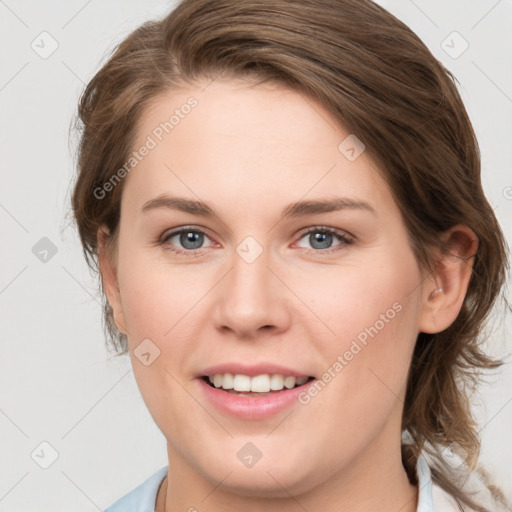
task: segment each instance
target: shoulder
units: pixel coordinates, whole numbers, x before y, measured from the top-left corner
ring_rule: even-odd
[[[154,512],[155,505],[158,489],[160,485],[167,473],[169,467],[165,466],[160,469],[135,488],[123,496],[118,500],[107,508],[104,512]]]

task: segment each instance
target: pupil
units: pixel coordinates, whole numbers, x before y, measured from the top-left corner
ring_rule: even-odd
[[[326,233],[315,233],[311,235],[310,240],[311,245],[316,249],[327,248],[329,247],[331,242],[332,242],[332,234]],[[320,242],[320,246],[315,247],[316,242],[317,243]]]
[[[180,242],[182,246],[188,249],[195,249],[199,248],[202,244],[204,235],[200,233],[190,232],[182,232],[180,238]]]

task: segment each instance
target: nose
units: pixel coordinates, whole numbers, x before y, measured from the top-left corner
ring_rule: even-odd
[[[280,333],[289,327],[291,312],[291,306],[289,293],[281,280],[275,276],[280,273],[277,265],[273,264],[269,253],[265,249],[253,262],[234,251],[231,261],[231,268],[218,286],[214,319],[217,329],[236,334],[237,338],[253,339],[267,332]]]

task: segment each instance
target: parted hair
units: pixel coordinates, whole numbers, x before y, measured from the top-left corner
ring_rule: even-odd
[[[78,106],[79,141],[76,179],[72,196],[72,209],[86,259],[92,270],[98,273],[98,228],[105,225],[110,232],[109,247],[115,252],[123,181],[101,199],[93,191],[104,184],[125,163],[133,147],[137,124],[150,102],[159,95],[202,79],[236,78],[281,84],[318,102],[351,133],[361,139],[389,187],[402,214],[416,259],[425,272],[433,272],[436,263],[432,248],[444,250],[439,235],[459,223],[469,226],[479,239],[468,290],[456,320],[445,330],[435,334],[419,333],[409,371],[401,428],[408,440],[402,447],[403,463],[414,482],[414,462],[423,449],[435,462],[432,471],[434,481],[459,500],[460,506],[484,510],[466,491],[443,457],[444,449],[456,447],[472,470],[477,464],[480,446],[477,427],[471,411],[468,390],[477,383],[484,370],[498,367],[503,361],[491,357],[483,348],[486,321],[504,286],[508,267],[506,241],[482,188],[480,154],[475,134],[452,73],[439,62],[410,28],[371,0],[182,0],[164,19],[146,22],[127,36],[113,51],[109,58],[85,87]],[[121,356],[128,351],[126,337],[117,330],[108,301],[102,292],[107,346]]]

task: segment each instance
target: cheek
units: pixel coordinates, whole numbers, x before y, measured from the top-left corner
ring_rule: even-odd
[[[123,312],[128,333],[133,343],[139,342],[146,337],[162,343],[180,328],[175,329],[186,315],[188,322],[193,316],[193,307],[203,295],[206,284],[204,280],[197,278],[201,274],[190,265],[174,266],[164,264],[161,259],[149,256],[142,251],[134,248],[131,252],[125,251],[125,256],[119,263],[119,279]]]
[[[309,323],[320,320],[323,324],[322,331],[323,345],[337,349],[344,348],[347,343],[356,338],[362,342],[374,336],[397,338],[405,327],[416,319],[415,294],[411,293],[419,279],[419,275],[414,261],[391,262],[379,257],[379,261],[370,261],[365,265],[333,266],[327,267],[316,273],[304,273],[295,280],[294,289],[311,311]],[[407,329],[404,334],[408,335],[411,331]],[[404,323],[405,317],[410,320]]]
[[[419,311],[416,293],[412,293],[420,277],[413,255],[405,255],[401,259],[383,258],[362,267],[325,270],[321,280],[305,282],[300,292],[305,296],[309,288],[309,304],[315,316],[310,315],[310,339],[314,340],[316,351],[320,353],[324,372],[321,380],[327,383],[341,408],[351,407],[355,418],[365,408],[369,407],[386,414],[404,388],[416,337]],[[319,287],[319,282],[327,283],[325,287]],[[323,320],[321,325],[317,318]]]
[[[192,272],[193,265],[173,267],[151,257],[144,250],[135,248],[125,249],[124,256],[119,262],[119,279],[123,312],[127,329],[131,360],[135,378],[145,403],[156,424],[164,426],[171,426],[173,436],[180,436],[179,431],[186,423],[186,411],[190,404],[190,397],[179,384],[184,384],[183,369],[190,366],[191,336],[189,328],[194,321],[195,313],[201,308],[193,308],[204,293],[197,275]],[[143,353],[150,353],[144,361]]]

